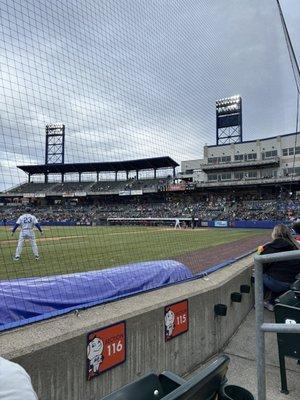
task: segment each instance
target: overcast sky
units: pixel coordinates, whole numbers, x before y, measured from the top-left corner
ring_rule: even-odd
[[[215,100],[239,93],[243,99],[243,128],[245,140],[295,132],[296,90],[275,0],[47,0],[0,0],[1,12],[0,55],[0,191],[24,180],[24,175],[17,172],[16,165],[44,163],[45,124],[60,122],[66,124],[66,162],[118,160],[168,155],[178,161],[202,157],[203,144],[215,144]],[[282,6],[295,50],[299,61],[300,49],[300,0],[281,0]]]

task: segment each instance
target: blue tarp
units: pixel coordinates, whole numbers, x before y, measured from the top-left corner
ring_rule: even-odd
[[[97,271],[45,277],[21,278],[8,281],[0,281],[0,330],[6,329],[54,316],[76,309],[98,304],[160,287],[164,285],[179,282],[193,276],[190,270],[182,264],[173,260],[161,260],[134,264]]]

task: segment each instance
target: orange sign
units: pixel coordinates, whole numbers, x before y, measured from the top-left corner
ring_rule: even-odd
[[[188,331],[189,325],[188,301],[189,300],[185,300],[180,302],[169,305],[165,307],[164,319],[165,325],[165,340],[167,341],[183,333]]]
[[[122,363],[126,360],[126,329],[125,322],[122,322],[91,332],[87,336],[87,379],[90,380],[103,372],[116,366]]]

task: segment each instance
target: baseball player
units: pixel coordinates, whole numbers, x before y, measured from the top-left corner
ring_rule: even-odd
[[[176,229],[178,229],[176,228],[181,229],[180,221],[179,218],[175,218],[175,224],[174,228]]]
[[[34,227],[36,227],[40,232],[43,236],[43,232],[40,226],[36,217],[30,214],[30,209],[26,209],[26,213],[20,216],[12,230],[12,237],[19,226],[21,230],[19,236],[18,244],[16,250],[14,258],[15,262],[19,260],[23,247],[25,239],[28,239],[30,242],[32,250],[34,254],[36,260],[39,260],[39,254],[35,238]]]

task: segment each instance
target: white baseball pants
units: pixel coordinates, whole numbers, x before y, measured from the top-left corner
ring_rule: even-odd
[[[35,236],[34,232],[21,232],[19,236],[18,244],[16,250],[15,257],[20,257],[23,248],[24,242],[27,238],[30,241],[31,247],[34,255],[37,257],[39,256],[38,249],[35,238]]]

